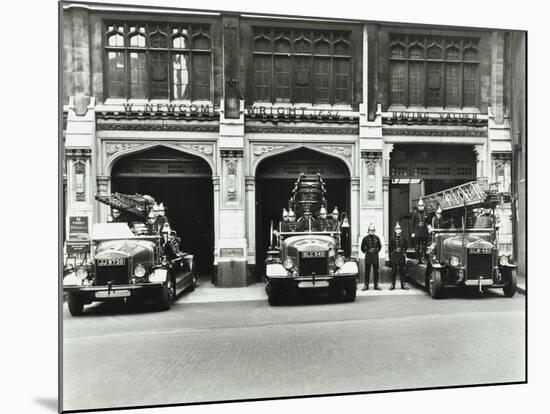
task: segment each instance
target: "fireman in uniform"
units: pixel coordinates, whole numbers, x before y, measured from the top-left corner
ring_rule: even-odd
[[[444,228],[444,222],[442,216],[442,210],[440,206],[439,206],[436,212],[434,217],[432,219],[432,229],[439,229]]]
[[[401,286],[402,289],[408,290],[408,288],[405,284],[404,280],[405,276],[406,252],[408,246],[407,241],[401,234],[401,228],[398,222],[394,228],[395,233],[395,237],[390,240],[389,248],[391,267],[392,265],[392,282],[389,290],[395,289],[395,287],[397,272],[399,271]]]
[[[291,232],[296,232],[297,230],[297,224],[294,211],[291,209],[289,209],[288,214],[288,231]]]
[[[114,208],[112,208],[111,212],[112,222],[118,223],[121,222],[125,222],[124,218],[122,217],[121,213],[118,209]]]
[[[371,265],[373,269],[373,274],[374,290],[382,290],[378,285],[379,279],[379,253],[382,248],[380,238],[375,233],[375,226],[371,223],[368,229],[368,234],[362,239],[361,250],[365,255],[365,286],[361,289],[365,291],[369,289]]]
[[[330,230],[333,231],[339,231],[340,229],[339,217],[339,213],[337,207],[335,207],[331,214],[332,218],[331,216],[330,222],[331,226]]]
[[[318,218],[316,223],[316,227],[318,231],[330,231],[332,226],[331,227],[331,223],[328,219],[327,216],[327,212],[326,207],[322,206],[319,212],[319,218]]]
[[[312,214],[310,210],[305,210],[302,217],[298,220],[297,225],[298,231],[302,232],[307,231],[316,231],[316,225],[315,220],[312,216]]]
[[[288,232],[289,230],[289,220],[288,213],[286,209],[283,209],[282,217],[282,221],[280,223],[280,231],[283,232]]]
[[[177,256],[177,251],[173,242],[171,239],[171,229],[168,223],[163,225],[161,232],[161,239],[160,244],[161,250],[163,255],[167,256],[167,260],[174,260]]]
[[[157,229],[155,225],[155,221],[156,219],[155,215],[153,211],[151,211],[148,215],[146,225],[147,231],[147,235],[151,236],[158,235]]]
[[[158,229],[159,233],[161,232],[164,226],[164,225],[169,223],[168,219],[165,214],[165,208],[162,202],[157,206],[157,214],[155,224]]]
[[[423,263],[425,259],[426,250],[427,246],[428,230],[428,226],[427,225],[428,219],[427,215],[424,210],[424,203],[422,199],[420,199],[417,205],[417,210],[413,216],[413,223],[414,232],[411,236],[417,241],[415,243],[418,263]]]

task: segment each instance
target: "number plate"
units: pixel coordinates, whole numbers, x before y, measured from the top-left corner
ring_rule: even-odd
[[[302,258],[321,258],[326,257],[326,252],[324,251],[305,251],[307,252],[302,252],[301,255]]]
[[[317,288],[328,287],[329,285],[328,281],[321,281],[315,282],[315,284],[312,283],[314,282],[306,281],[302,281],[304,282],[299,282],[298,285],[299,288]]]
[[[126,259],[122,258],[118,259],[97,259],[97,266],[124,266],[126,263]]]
[[[491,249],[489,248],[473,248],[469,249],[469,251],[470,254],[489,254],[491,253]]]
[[[132,293],[128,290],[113,290],[111,291],[100,291],[96,292],[95,297],[98,298],[122,297],[129,297]]]

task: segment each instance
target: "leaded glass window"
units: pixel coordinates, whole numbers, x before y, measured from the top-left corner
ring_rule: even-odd
[[[211,100],[211,45],[209,27],[177,24],[166,24],[122,23],[106,23],[105,30],[106,76],[107,96],[115,98],[207,100]]]
[[[268,28],[256,28],[253,42],[254,48],[253,53],[254,65],[255,99],[259,101],[270,102],[326,103],[330,104],[339,103],[351,103],[351,62],[349,33],[332,32],[328,31],[283,30]]]
[[[389,47],[390,73],[390,104],[406,106],[449,107],[477,107],[479,103],[479,92],[480,84],[478,39],[462,39],[425,36],[391,35]]]

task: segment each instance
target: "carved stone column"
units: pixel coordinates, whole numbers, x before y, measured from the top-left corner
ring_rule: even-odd
[[[389,177],[383,177],[383,210],[384,214],[383,215],[384,227],[383,232],[384,238],[385,252],[388,253],[388,245],[391,233],[391,229],[389,229],[389,220],[390,216],[389,203],[389,189],[391,178]]]
[[[97,191],[98,195],[108,195],[110,192],[111,177],[106,175],[97,176]],[[107,222],[107,217],[109,213],[109,207],[102,203],[96,202],[97,210],[97,218],[98,222]]]
[[[359,215],[360,207],[360,177],[351,177],[350,181],[351,187],[351,209],[350,213],[351,233],[351,252],[352,256],[356,256],[358,253],[358,245],[359,231],[361,223],[360,214]]]
[[[499,192],[510,192],[511,176],[512,152],[493,152],[491,155],[491,169],[490,182],[497,183]],[[513,247],[513,228],[511,203],[505,203],[498,206],[495,212],[497,216],[500,225],[499,232],[499,250],[504,254],[514,254]]]
[[[212,176],[213,188],[213,198],[214,220],[214,265],[216,269],[218,265],[218,242],[220,235],[220,178],[217,174]],[[217,271],[212,276],[212,283],[217,284]]]
[[[256,253],[255,248],[255,197],[255,177],[251,176],[246,176],[245,179],[246,217],[246,223],[247,229],[246,236],[248,243],[248,263],[249,267],[255,267],[255,257]],[[255,272],[251,269],[253,275]]]

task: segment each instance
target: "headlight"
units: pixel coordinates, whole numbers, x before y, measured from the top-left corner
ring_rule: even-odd
[[[162,256],[161,263],[162,266],[166,266],[168,265],[168,261],[166,257],[167,256]]]
[[[499,260],[499,264],[502,266],[504,266],[508,265],[509,261],[508,263],[508,257],[506,256],[500,256]]]
[[[286,270],[291,270],[293,268],[294,264],[292,258],[288,258],[284,260],[283,265]]]
[[[452,256],[450,260],[450,265],[453,266],[458,266],[459,262],[459,261],[458,257],[454,256]]]
[[[345,263],[345,261],[343,257],[341,256],[337,256],[335,260],[335,266],[337,266],[339,268],[343,267]]]
[[[81,280],[83,280],[87,278],[88,274],[87,270],[85,268],[81,267],[76,271],[76,277]]]
[[[144,266],[140,264],[139,264],[135,267],[134,274],[135,276],[140,278],[144,277],[146,272]]]

